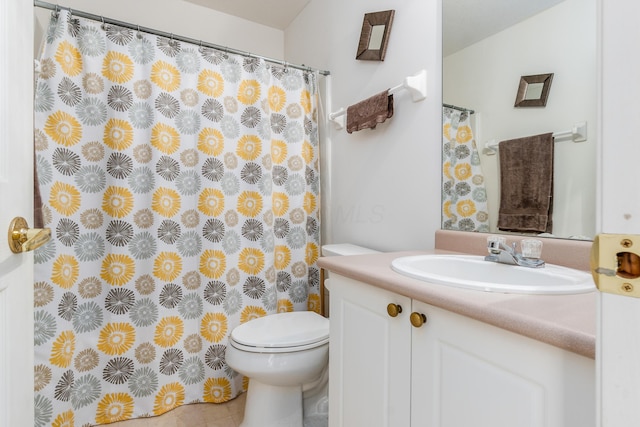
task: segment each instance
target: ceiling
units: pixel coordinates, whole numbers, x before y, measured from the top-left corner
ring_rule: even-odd
[[[443,0],[443,56],[448,55],[505,29],[563,1],[557,0]],[[311,0],[185,0],[192,3],[267,26],[282,30],[286,29],[289,25]]]
[[[214,10],[238,17],[274,28],[282,30],[286,29],[289,25],[311,0],[186,0],[186,1],[213,9]]]
[[[564,0],[459,0],[443,0],[443,56],[446,56],[503,30],[551,7],[560,3]]]

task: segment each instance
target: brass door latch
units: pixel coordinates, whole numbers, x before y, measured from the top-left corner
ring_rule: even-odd
[[[15,217],[11,222],[9,226],[8,237],[8,243],[10,248],[13,253],[20,253],[34,250],[48,242],[51,237],[51,232],[50,228],[36,229],[29,228],[27,221],[21,217]]]
[[[640,298],[640,236],[612,234],[599,234],[594,239],[591,251],[591,271],[596,285],[601,292]]]

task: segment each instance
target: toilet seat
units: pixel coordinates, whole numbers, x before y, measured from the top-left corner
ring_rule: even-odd
[[[280,313],[266,316],[252,320],[233,329],[230,336],[230,344],[240,350],[258,353],[276,353],[302,351],[326,344],[329,340],[329,320],[315,312],[307,311]]]

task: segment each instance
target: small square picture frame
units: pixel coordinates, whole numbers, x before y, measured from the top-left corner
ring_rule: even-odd
[[[554,74],[552,73],[547,73],[545,74],[539,74],[535,75],[521,76],[518,88],[514,107],[542,107],[546,106],[549,93]]]
[[[364,17],[356,55],[356,59],[361,60],[365,60],[384,61],[394,16],[395,12],[393,9],[385,11],[366,13]]]

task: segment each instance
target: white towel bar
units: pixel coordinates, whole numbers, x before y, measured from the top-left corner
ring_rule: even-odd
[[[556,139],[568,137],[570,136],[573,142],[582,142],[586,141],[587,137],[587,121],[576,123],[570,130],[555,132],[553,133],[553,137]],[[489,140],[483,149],[483,154],[488,155],[495,155],[499,146],[499,142],[495,140]]]
[[[402,84],[395,86],[389,89],[389,93],[392,94],[396,93],[402,90],[407,90],[410,92],[413,102],[417,102],[426,99],[426,79],[427,75],[424,69],[413,75],[405,77],[405,78]],[[328,115],[328,119],[334,123],[337,129],[342,129],[345,125],[345,117],[347,112],[345,108],[341,108],[337,111],[333,112]]]

